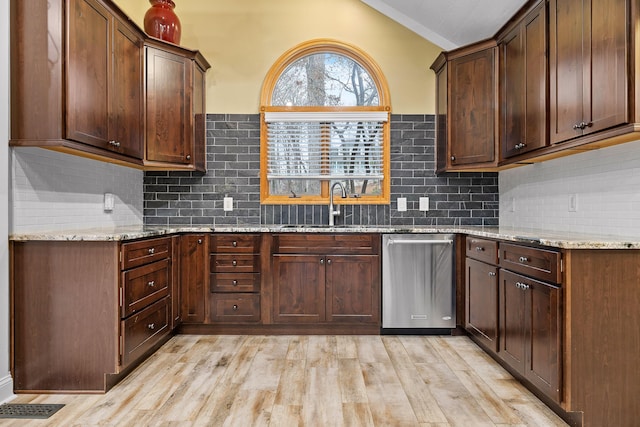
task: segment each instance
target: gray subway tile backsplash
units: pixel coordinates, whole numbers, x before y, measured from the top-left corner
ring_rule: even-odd
[[[260,205],[260,123],[258,114],[207,114],[207,173],[189,172],[144,172],[144,223],[150,225],[212,225],[328,224],[328,207],[317,205]],[[498,173],[455,173],[435,174],[435,162],[434,115],[391,115],[391,205],[357,205],[341,206],[342,215],[336,219],[336,224],[357,225],[435,226],[440,225],[479,225],[494,226],[498,224]],[[421,196],[430,197],[430,210],[425,212],[418,211],[418,201]],[[228,213],[223,210],[223,198],[227,195],[234,198],[234,210]],[[408,211],[397,212],[397,197],[406,197]]]

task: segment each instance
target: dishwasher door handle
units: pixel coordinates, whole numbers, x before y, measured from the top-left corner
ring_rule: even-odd
[[[396,240],[390,239],[387,241],[387,245],[400,244],[430,244],[428,245],[435,244],[452,244],[454,240],[406,240],[400,239]]]

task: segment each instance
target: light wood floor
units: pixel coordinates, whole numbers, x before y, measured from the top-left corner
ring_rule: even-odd
[[[0,426],[283,426],[456,426],[469,427],[492,426],[565,426],[563,422],[466,337],[366,336],[214,336],[180,335],[173,338],[130,375],[105,395],[20,395],[11,403],[66,403],[65,407],[48,420],[0,420]]]

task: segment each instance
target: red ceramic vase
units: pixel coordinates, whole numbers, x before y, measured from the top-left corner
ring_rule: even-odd
[[[144,31],[151,36],[176,44],[180,44],[181,30],[180,20],[174,12],[175,4],[172,0],[149,0],[152,6],[146,13],[144,17]]]

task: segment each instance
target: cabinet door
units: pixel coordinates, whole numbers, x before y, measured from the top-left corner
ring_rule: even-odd
[[[207,266],[207,251],[206,236],[202,234],[187,234],[180,237],[181,259],[180,258],[181,293],[181,316],[183,322],[198,323],[202,323],[205,321],[206,311],[205,303],[207,286],[206,285],[206,279],[208,275]]]
[[[499,356],[519,372],[523,373],[525,365],[526,333],[527,324],[525,311],[526,301],[526,294],[520,285],[520,276],[505,270],[501,269],[499,275],[499,317],[500,327]]]
[[[327,320],[332,322],[363,323],[379,323],[380,311],[380,256],[365,256],[333,255],[326,257],[326,306]]]
[[[590,133],[629,122],[628,99],[628,80],[629,24],[629,0],[592,0],[584,2],[585,12],[584,16],[585,34],[590,34],[590,38],[585,41],[583,50],[585,54],[584,66],[586,69],[583,73],[586,79],[584,84],[585,94],[584,121],[590,125],[583,132]]]
[[[627,122],[628,118],[627,83],[628,22],[627,22],[629,2],[625,0],[600,0],[596,1],[568,0],[550,0],[550,102],[551,142],[556,143]]]
[[[497,103],[496,48],[492,47],[451,60],[449,64],[450,93],[449,100],[449,153],[451,166],[491,163],[495,160]]]
[[[503,157],[507,158],[543,147],[547,145],[546,109],[547,105],[547,61],[546,56],[547,46],[546,3],[542,2],[538,7],[528,14],[517,28],[507,35],[501,44],[502,94],[502,132],[501,136]]]
[[[527,298],[527,304],[526,309],[527,319],[530,323],[528,327],[528,344],[525,375],[535,386],[557,402],[561,400],[560,386],[561,374],[561,290],[538,281],[529,279],[521,281],[526,286]]]
[[[152,162],[163,162],[181,164],[190,164],[192,156],[192,141],[190,121],[191,101],[191,92],[185,88],[191,87],[192,81],[191,62],[186,58],[154,47],[146,46],[146,53],[146,156],[146,160]]]
[[[143,42],[141,37],[120,20],[116,18],[114,27],[113,46],[113,65],[112,104],[110,118],[109,144],[111,149],[121,153],[142,160],[143,152],[143,123],[144,118],[143,79]]]
[[[112,15],[102,4],[95,0],[70,0],[68,14],[69,14],[68,37],[66,87],[66,138],[102,148],[108,148],[109,128],[109,89],[111,58],[111,45],[110,40],[112,20]]]
[[[483,343],[486,347],[494,352],[498,352],[498,286],[497,267],[468,258],[466,260],[466,322],[465,326],[467,330]]]
[[[324,257],[317,255],[273,255],[273,320],[277,323],[316,323],[325,320],[325,280]]]

